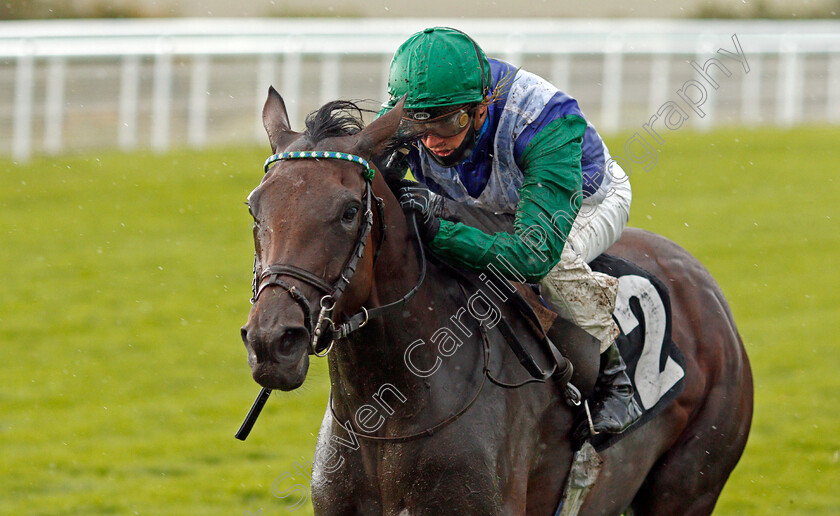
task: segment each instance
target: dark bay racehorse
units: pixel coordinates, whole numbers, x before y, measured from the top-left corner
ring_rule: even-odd
[[[341,515],[513,515],[552,515],[560,499],[574,452],[568,437],[575,415],[555,383],[535,383],[508,390],[486,381],[485,368],[511,382],[523,379],[524,370],[497,331],[488,330],[497,314],[488,302],[469,304],[475,293],[463,290],[442,267],[429,263],[426,278],[412,297],[396,308],[368,318],[368,312],[403,298],[417,285],[422,266],[412,231],[381,174],[375,173],[369,188],[385,202],[372,208],[373,224],[366,223],[366,164],[318,154],[319,158],[277,159],[248,200],[255,222],[256,268],[255,302],[242,332],[254,378],[264,388],[290,390],[302,385],[308,370],[311,342],[323,305],[336,304],[326,315],[338,324],[342,315],[364,314],[365,325],[336,342],[329,358],[331,400],[319,433],[311,491],[316,514]],[[745,446],[752,416],[752,379],[747,357],[726,300],[708,271],[682,248],[652,233],[630,229],[609,252],[640,264],[670,287],[673,315],[672,336],[686,358],[685,388],[677,401],[645,425],[601,453],[604,463],[597,482],[582,507],[582,514],[709,514]],[[306,133],[291,132],[282,98],[272,88],[262,114],[273,152],[330,151],[368,159],[380,153],[399,125],[401,105],[362,130],[361,123],[334,110],[343,104],[329,104],[310,120]],[[324,298],[329,289],[340,283],[360,239],[365,243],[338,299]],[[519,317],[498,306],[521,336],[530,334]]]

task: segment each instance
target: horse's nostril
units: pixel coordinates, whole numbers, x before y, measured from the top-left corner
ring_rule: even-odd
[[[246,327],[244,326],[242,326],[240,331],[241,333],[241,338],[243,342],[243,343],[247,343],[248,331]]]
[[[284,329],[280,334],[278,341],[279,345],[276,350],[276,353],[283,354],[291,352],[295,352],[300,349],[300,346],[307,346],[309,342],[309,333],[304,327],[292,327]]]
[[[293,342],[298,339],[308,341],[308,332],[305,328],[301,327],[295,327],[291,328],[287,328],[283,333],[280,340],[291,342]]]

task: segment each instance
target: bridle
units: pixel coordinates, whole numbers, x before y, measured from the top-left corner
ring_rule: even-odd
[[[332,313],[339,299],[355,273],[358,262],[364,254],[367,240],[374,223],[372,207],[376,206],[380,223],[379,242],[374,257],[374,264],[381,249],[387,227],[384,221],[383,200],[373,195],[372,186],[375,170],[366,159],[353,154],[330,151],[299,151],[274,154],[264,162],[265,174],[276,161],[296,159],[335,159],[353,162],[363,166],[362,175],[365,181],[363,200],[365,211],[354,248],[337,279],[332,284],[320,276],[299,267],[276,263],[260,271],[258,256],[255,256],[251,303],[255,303],[266,287],[277,286],[285,290],[303,310],[305,325],[311,336],[309,353],[319,357],[326,356],[336,342],[364,326],[370,319],[380,317],[387,312],[405,305],[419,289],[425,279],[427,264],[423,244],[419,234],[416,218],[410,217],[411,225],[416,238],[421,267],[418,281],[412,289],[397,301],[368,310],[363,306],[360,312],[337,326],[333,320]],[[439,423],[420,432],[402,436],[376,437],[353,431],[360,437],[368,440],[384,442],[404,442],[430,436],[459,418],[475,404],[487,380],[503,388],[515,389],[533,382],[544,383],[553,377],[566,389],[566,401],[572,405],[580,405],[580,393],[570,382],[573,370],[571,363],[563,357],[563,367],[544,372],[536,364],[530,355],[517,353],[521,362],[534,378],[515,384],[507,384],[493,377],[489,372],[490,347],[486,327],[480,325],[484,361],[481,384],[469,402],[458,411]],[[294,278],[315,288],[324,294],[320,299],[320,309],[314,328],[311,321],[310,305],[298,288],[279,278],[285,276]],[[269,388],[262,389],[236,435],[238,439],[245,440],[271,392]],[[506,323],[500,326],[507,341],[518,341],[509,329],[505,332]],[[329,408],[334,418],[339,419],[329,398]],[[465,297],[464,284],[458,283]]]
[[[256,303],[261,293],[270,286],[277,286],[285,290],[302,309],[306,328],[310,333],[309,354],[322,357],[327,355],[336,341],[346,337],[366,325],[370,319],[380,317],[390,310],[400,308],[408,302],[420,288],[426,276],[426,257],[415,218],[411,217],[413,231],[416,238],[421,267],[419,278],[415,286],[401,298],[391,303],[368,310],[363,306],[361,311],[337,326],[332,318],[332,313],[340,297],[354,275],[359,260],[364,255],[367,239],[372,229],[374,221],[372,207],[376,206],[379,222],[379,241],[373,258],[374,266],[381,250],[387,227],[384,217],[384,201],[372,193],[372,183],[376,171],[367,160],[354,154],[332,151],[294,151],[274,154],[268,157],[263,165],[265,174],[276,161],[299,159],[334,159],[357,163],[363,167],[362,174],[366,184],[363,199],[365,209],[356,242],[353,249],[337,279],[332,283],[318,275],[304,269],[291,265],[276,263],[264,269],[260,268],[259,257],[255,254],[251,304]],[[263,387],[242,424],[236,434],[236,438],[245,441],[271,392],[269,388]],[[320,309],[314,328],[312,324],[310,304],[297,287],[281,279],[284,275],[299,280],[315,288],[324,294],[319,301]]]
[[[364,210],[357,238],[352,251],[335,281],[331,283],[317,274],[295,266],[277,263],[260,270],[259,257],[255,256],[251,304],[255,303],[266,288],[276,286],[287,292],[303,311],[305,328],[310,332],[309,354],[322,357],[328,354],[336,341],[365,326],[370,319],[382,316],[385,312],[402,306],[410,300],[424,281],[426,270],[426,261],[415,221],[414,228],[421,260],[421,271],[417,284],[405,295],[397,301],[369,310],[362,306],[360,312],[337,325],[331,316],[338,301],[354,275],[359,261],[363,256],[374,222],[372,207],[376,206],[379,223],[379,241],[373,258],[375,263],[381,249],[387,227],[384,218],[384,204],[382,199],[373,195],[372,182],[376,171],[367,160],[354,154],[332,151],[297,151],[274,154],[265,160],[264,167],[265,174],[275,162],[296,159],[330,159],[347,161],[361,165],[365,186],[363,197]],[[322,293],[319,303],[319,312],[313,327],[310,304],[298,288],[280,278],[285,276],[304,282]]]

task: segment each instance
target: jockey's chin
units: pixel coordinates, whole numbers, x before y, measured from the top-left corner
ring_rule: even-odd
[[[450,155],[456,151],[463,142],[467,134],[468,130],[464,130],[464,131],[456,135],[449,137],[441,137],[434,134],[426,134],[422,139],[423,146],[438,157],[445,157]]]

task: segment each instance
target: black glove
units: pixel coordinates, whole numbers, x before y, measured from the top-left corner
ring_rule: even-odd
[[[440,220],[433,214],[433,204],[432,193],[425,185],[406,179],[400,181],[397,193],[400,204],[403,210],[407,214],[414,213],[416,217],[421,238],[425,241],[431,241],[440,229]]]
[[[385,158],[383,167],[404,172],[409,167],[408,161],[409,149],[404,147],[396,149]]]

